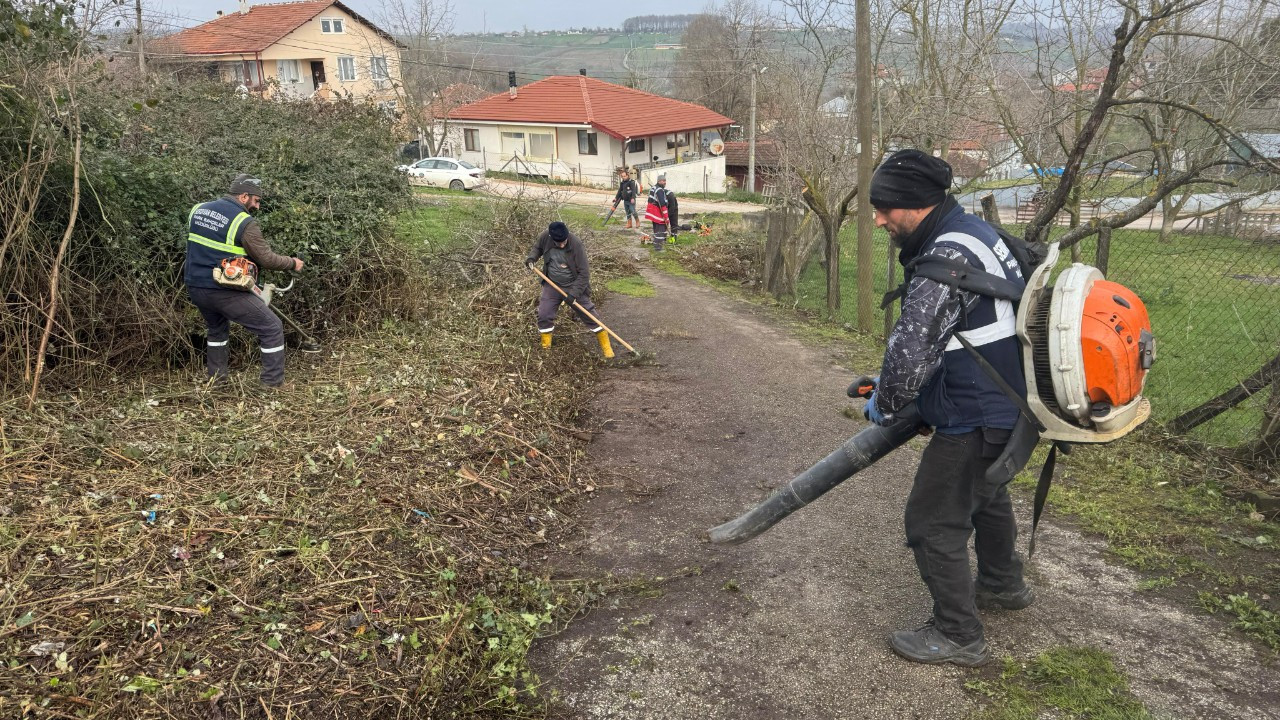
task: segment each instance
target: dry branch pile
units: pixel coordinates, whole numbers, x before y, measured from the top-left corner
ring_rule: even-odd
[[[525,651],[536,634],[577,611],[594,591],[587,584],[550,582],[527,569],[570,526],[562,504],[588,486],[573,428],[595,367],[578,343],[564,343],[544,355],[532,339],[532,281],[518,262],[530,232],[547,219],[507,214],[465,250],[430,261],[417,321],[385,321],[381,330],[338,342],[312,363],[290,356],[293,388],[270,396],[242,389],[208,390],[193,384],[194,370],[162,381],[126,380],[44,398],[29,414],[16,399],[0,406],[0,651],[9,661],[0,668],[0,716],[115,718],[160,717],[256,718],[517,717],[536,715],[536,680],[525,667]]]

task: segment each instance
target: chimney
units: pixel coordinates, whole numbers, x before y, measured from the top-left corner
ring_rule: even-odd
[[[216,16],[218,17],[222,17],[224,13],[222,10],[217,10],[216,12]]]
[[[239,0],[239,13],[242,15],[247,15],[249,12],[249,7],[248,0]]]
[[[583,68],[579,70],[580,77],[581,76],[585,77],[587,76],[587,72],[585,68]]]
[[[509,91],[509,97],[513,100],[517,98],[517,88],[516,75],[515,71],[508,71]]]

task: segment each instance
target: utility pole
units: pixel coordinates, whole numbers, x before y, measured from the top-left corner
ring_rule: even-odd
[[[874,227],[869,193],[874,160],[872,119],[874,96],[871,50],[869,0],[856,0],[855,14],[856,92],[857,134],[859,146],[857,165],[858,190],[856,207],[857,249],[856,253],[858,285],[857,300],[858,326],[862,332],[871,332],[873,323],[873,237]]]
[[[143,79],[147,77],[147,72],[143,41],[142,10],[142,0],[135,0],[136,25],[135,34],[135,41],[137,48],[138,59],[140,74]]]
[[[747,185],[746,190],[755,193],[755,167],[756,133],[756,95],[757,75],[761,75],[768,70],[767,66],[759,69],[753,65],[751,70],[749,134],[748,163]]]
[[[755,177],[756,124],[756,92],[757,74],[755,66],[751,68],[750,91],[749,138],[747,179],[745,191],[754,193],[756,188]]]

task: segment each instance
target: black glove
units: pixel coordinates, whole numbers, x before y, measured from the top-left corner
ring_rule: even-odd
[[[523,265],[527,268],[532,268],[537,259],[531,258],[526,258]]]
[[[565,303],[571,306],[578,300],[574,295],[566,293],[565,298]]]

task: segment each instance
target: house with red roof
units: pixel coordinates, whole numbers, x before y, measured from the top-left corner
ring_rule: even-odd
[[[221,13],[207,22],[167,36],[149,46],[154,65],[182,75],[196,74],[237,84],[248,91],[304,98],[336,99],[340,97],[375,100],[394,108],[397,87],[401,82],[399,45],[394,38],[343,3],[335,0],[316,0],[250,5],[248,0],[241,0],[238,12]]]
[[[462,133],[461,158],[488,170],[543,176],[605,187],[615,186],[617,171],[624,166],[638,170],[643,186],[650,187],[658,174],[666,174],[670,189],[686,192],[725,192],[725,164],[723,156],[711,151],[712,141],[732,120],[702,106],[655,95],[586,76],[584,72],[576,76],[552,76],[518,87],[512,73],[510,90],[451,110],[448,115],[452,132]]]

